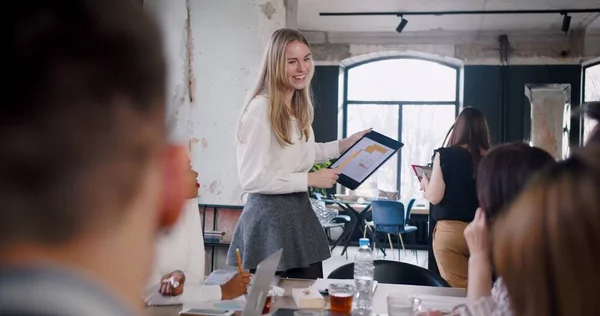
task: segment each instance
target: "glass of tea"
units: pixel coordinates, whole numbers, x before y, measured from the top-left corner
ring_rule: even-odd
[[[387,300],[388,316],[412,316],[416,312],[421,311],[421,300],[413,296],[398,294],[393,295],[387,295]]]
[[[351,313],[353,300],[353,297],[355,293],[355,289],[354,285],[346,284],[333,283],[328,286],[328,291],[330,302],[330,309],[332,313]]]
[[[262,315],[265,315],[270,313],[271,307],[274,302],[274,298],[271,292],[270,294],[266,297],[264,307],[263,305]]]
[[[262,315],[265,315],[270,313],[272,306],[275,302],[278,295],[276,295],[275,291],[272,286],[269,291],[265,300],[265,303],[263,307]]]

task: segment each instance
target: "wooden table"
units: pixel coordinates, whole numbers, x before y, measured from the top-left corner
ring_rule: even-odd
[[[386,299],[387,295],[392,294],[423,295],[435,295],[442,296],[465,297],[467,292],[463,289],[419,286],[384,284],[379,283],[373,297],[373,314],[387,314],[387,306]],[[285,289],[285,293],[283,297],[277,299],[273,307],[272,312],[279,308],[297,308],[291,296],[291,289],[296,288],[305,288],[313,284],[315,280],[287,279],[282,279],[278,285]],[[180,305],[175,305],[171,306],[149,307],[147,309],[149,315],[154,316],[177,316],[183,306]]]

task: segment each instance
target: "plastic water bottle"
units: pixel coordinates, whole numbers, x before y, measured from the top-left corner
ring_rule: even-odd
[[[354,261],[354,276],[356,292],[355,298],[356,310],[359,315],[370,315],[372,308],[372,303],[374,271],[373,253],[369,245],[369,239],[365,238],[361,238],[359,241],[359,248]]]

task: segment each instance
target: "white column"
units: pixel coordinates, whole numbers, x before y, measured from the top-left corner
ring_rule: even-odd
[[[531,114],[531,122],[530,141],[532,145],[544,149],[556,159],[565,159],[569,154],[569,140],[571,113],[570,114],[571,102],[571,89],[570,84],[530,84],[525,86],[525,93],[530,102]]]
[[[237,174],[235,144],[235,129],[240,110],[248,92],[254,83],[264,48],[272,32],[286,26],[286,12],[283,0],[264,1],[250,0],[144,0],[144,8],[157,18],[163,32],[168,68],[167,90],[169,137],[171,141],[191,141],[192,166],[198,171],[201,185],[199,202],[205,204],[217,204],[240,205],[241,189]]]

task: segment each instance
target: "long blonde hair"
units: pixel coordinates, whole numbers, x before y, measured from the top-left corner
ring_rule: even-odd
[[[295,117],[300,126],[302,138],[309,139],[314,113],[310,84],[314,71],[314,63],[307,75],[307,86],[301,90],[295,90],[291,102],[291,114],[285,104],[285,93],[289,86],[288,79],[286,75],[286,56],[285,51],[288,44],[295,41],[299,41],[310,47],[309,43],[301,33],[294,29],[282,28],[272,34],[266,47],[260,67],[258,79],[242,111],[237,127],[237,135],[238,141],[242,142],[240,132],[242,118],[252,100],[260,94],[267,94],[269,104],[269,120],[280,145],[285,146],[293,143],[290,123],[291,115]]]

